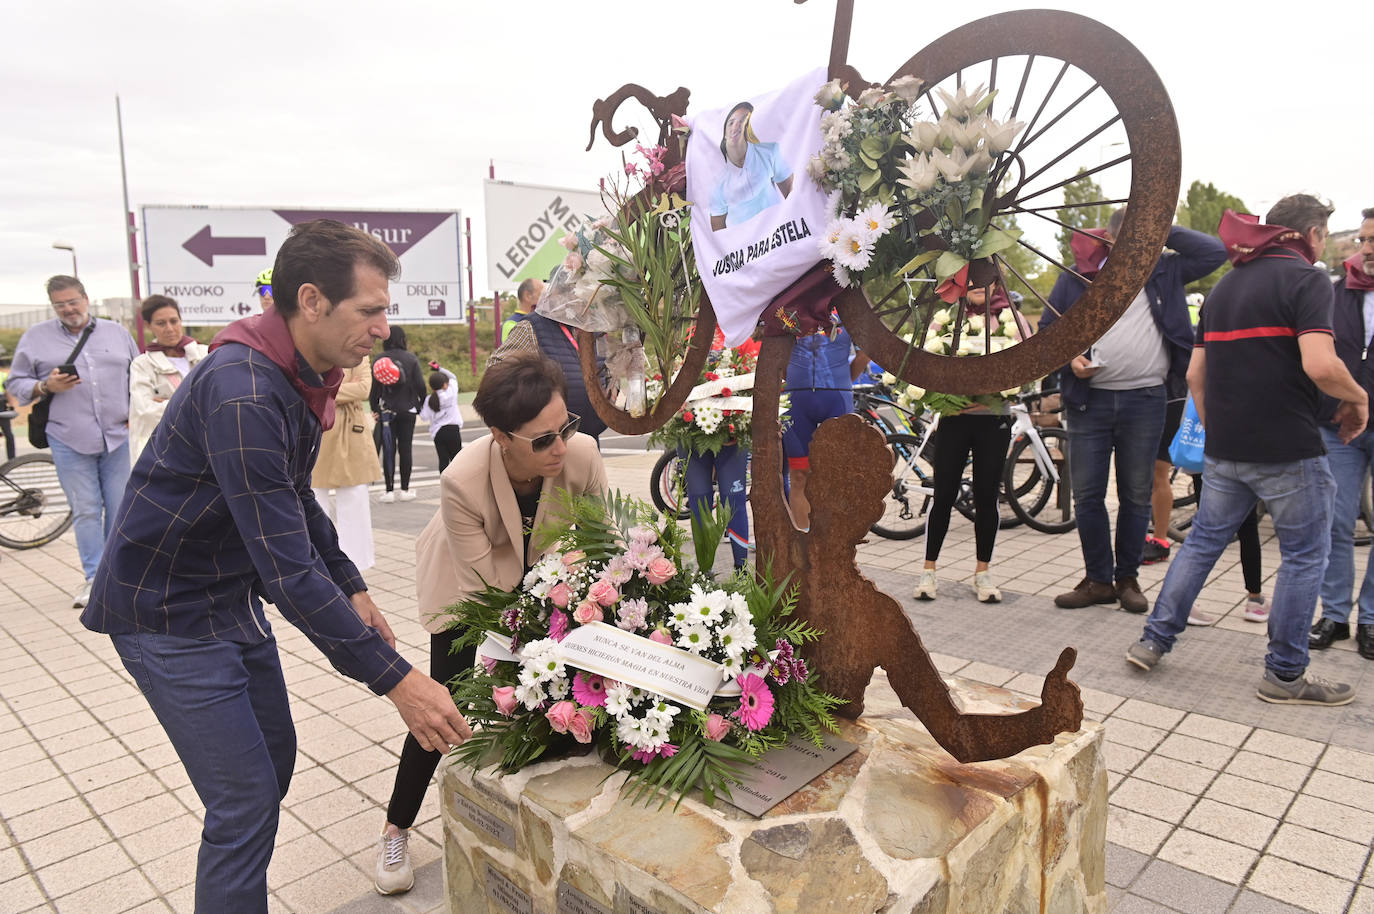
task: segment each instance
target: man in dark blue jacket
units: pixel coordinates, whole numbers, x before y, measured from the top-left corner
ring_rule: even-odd
[[[294,767],[297,744],[275,640],[261,602],[265,597],[321,650],[335,668],[395,702],[408,727],[425,749],[446,750],[471,734],[447,690],[397,655],[394,637],[309,486],[323,430],[331,424],[343,367],[357,366],[387,330],[388,280],[398,273],[397,259],[378,239],[340,223],[323,219],[295,226],[274,261],[275,308],[232,324],[168,403],[167,412],[132,472],[81,620],[88,629],[110,634],[122,661],[158,717],[206,809],[197,873],[195,910],[201,914],[266,914],[266,876],[283,799]]]
[[[1121,317],[1086,354],[1077,356],[1059,372],[1069,444],[1075,514],[1087,574],[1073,590],[1054,599],[1062,609],[1118,602],[1127,612],[1144,613],[1150,608],[1138,585],[1137,574],[1150,517],[1154,465],[1165,420],[1167,384],[1182,391],[1194,341],[1183,286],[1217,269],[1226,259],[1225,247],[1213,236],[1176,226],[1169,231],[1168,246],[1145,285]],[[1124,220],[1125,208],[1114,212],[1107,228],[1073,238],[1077,276],[1066,272],[1058,278],[1040,322],[1042,330],[1074,305],[1098,271]],[[1114,455],[1119,509],[1114,550],[1105,497]]]
[[[1374,431],[1367,429],[1348,443],[1343,443],[1330,419],[1339,405],[1335,398],[1324,396],[1319,414],[1321,433],[1337,488],[1332,520],[1330,553],[1320,593],[1322,614],[1309,633],[1309,648],[1324,649],[1337,640],[1349,639],[1354,577],[1354,528],[1363,490],[1374,463]],[[1374,207],[1363,210],[1357,252],[1344,262],[1345,275],[1335,283],[1333,317],[1336,352],[1357,382],[1374,398],[1374,365],[1369,358],[1374,327]],[[1374,661],[1374,561],[1370,562],[1359,592],[1356,636],[1358,653],[1363,657]]]

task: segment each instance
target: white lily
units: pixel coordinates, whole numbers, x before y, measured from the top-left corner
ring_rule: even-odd
[[[982,133],[975,120],[966,123],[950,117],[947,115],[939,121],[940,136],[949,142],[952,146],[961,148],[970,154],[978,149],[982,138]]]
[[[956,146],[949,154],[936,149],[930,153],[930,163],[947,182],[954,183],[962,179],[967,172],[967,156],[962,148]]]
[[[911,147],[919,152],[929,152],[938,145],[940,136],[940,126],[939,122],[921,121],[914,124],[910,133],[906,135],[906,141]]]
[[[966,324],[969,330],[974,333],[980,333],[984,330],[985,322],[983,316],[979,315],[970,315],[967,319]]]
[[[964,164],[965,176],[983,174],[991,169],[993,162],[992,158],[986,149],[979,149],[968,156]]]
[[[970,91],[963,86],[958,87],[954,95],[950,95],[945,89],[936,89],[944,104],[947,112],[959,120],[965,120],[974,115],[975,109],[986,93],[983,86],[980,84]]]
[[[885,371],[881,377],[882,384],[889,387],[895,386],[897,382],[897,378],[892,374]]]
[[[924,81],[914,76],[906,75],[893,80],[889,85],[889,89],[899,98],[907,102],[913,102],[920,96]]]
[[[950,309],[946,308],[935,312],[931,318],[931,325],[937,327],[945,327],[952,319],[952,315]]]
[[[930,160],[927,156],[918,154],[909,158],[898,167],[904,177],[899,179],[899,183],[910,188],[918,193],[926,192],[932,189],[940,178],[940,172],[932,165]]]
[[[1002,123],[989,120],[984,132],[986,139],[986,148],[993,156],[998,155],[1010,148],[1016,137],[1025,126],[1024,122],[1016,121],[1010,121]]]
[[[943,354],[946,350],[946,342],[941,337],[932,337],[926,341],[923,347],[925,351],[938,355]]]

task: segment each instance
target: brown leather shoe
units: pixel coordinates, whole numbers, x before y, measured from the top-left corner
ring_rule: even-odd
[[[1054,600],[1057,607],[1068,609],[1084,608],[1096,604],[1108,604],[1116,602],[1118,595],[1110,583],[1094,581],[1086,576],[1072,591],[1056,596]]]
[[[1117,581],[1115,587],[1115,593],[1120,602],[1123,611],[1136,614],[1142,614],[1148,611],[1149,603],[1141,590],[1136,577],[1127,577]]]

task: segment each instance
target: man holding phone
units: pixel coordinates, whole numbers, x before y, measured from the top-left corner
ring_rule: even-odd
[[[1145,613],[1149,607],[1136,579],[1152,508],[1153,473],[1171,391],[1186,396],[1186,371],[1192,351],[1192,332],[1183,286],[1216,270],[1226,259],[1226,250],[1217,238],[1175,225],[1170,231],[1166,248],[1143,288],[1138,291],[1124,313],[1087,353],[1075,357],[1060,373],[1075,511],[1086,575],[1072,591],[1056,596],[1055,604],[1065,610],[1118,602],[1126,612]],[[1124,222],[1125,208],[1114,211],[1106,228],[1075,232],[1071,242],[1076,270],[1059,275],[1039,325],[1043,329],[1074,305],[1101,268]],[[1115,549],[1105,498],[1113,460],[1115,464],[1118,505]]]
[[[132,338],[119,323],[91,317],[86,289],[77,278],[60,274],[47,280],[46,289],[56,317],[30,327],[19,339],[7,388],[20,404],[30,404],[46,396],[51,398],[47,434],[59,480],[73,512],[73,524],[85,581],[74,597],[73,607],[84,608],[90,597],[91,582],[101,559],[104,543],[130,473],[128,443],[129,365],[139,352]]]

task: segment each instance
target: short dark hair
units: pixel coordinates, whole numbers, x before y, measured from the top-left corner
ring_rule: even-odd
[[[395,254],[379,239],[352,226],[330,219],[320,219],[294,225],[278,252],[273,266],[273,286],[275,306],[285,317],[292,317],[299,309],[298,295],[301,286],[307,283],[315,285],[329,302],[336,304],[356,294],[355,265],[362,265],[376,268],[391,281],[399,275],[400,267]]]
[[[1363,209],[1361,214],[1362,220],[1374,218],[1374,207],[1373,207]]]
[[[383,341],[383,351],[402,350],[406,350],[408,343],[407,336],[403,328],[398,325],[391,325],[387,339]]]
[[[83,297],[88,297],[83,284],[76,277],[63,274],[58,274],[49,278],[46,283],[46,292],[51,299],[53,293],[72,288],[76,288]]]
[[[488,427],[510,433],[535,418],[551,401],[556,393],[567,400],[567,385],[563,372],[556,362],[538,352],[522,352],[492,363],[486,370],[476,392],[472,406]]]
[[[151,322],[154,314],[159,310],[169,306],[175,309],[179,318],[181,314],[178,303],[172,298],[164,295],[154,294],[144,299],[141,306],[141,312],[142,320],[146,323]]]
[[[1271,207],[1265,217],[1266,224],[1284,226],[1305,235],[1313,228],[1325,227],[1334,208],[1316,197],[1305,194],[1294,194],[1281,199]]]
[[[1122,226],[1126,215],[1127,208],[1123,206],[1113,211],[1110,216],[1107,227],[1107,231],[1115,238],[1119,235]]]

